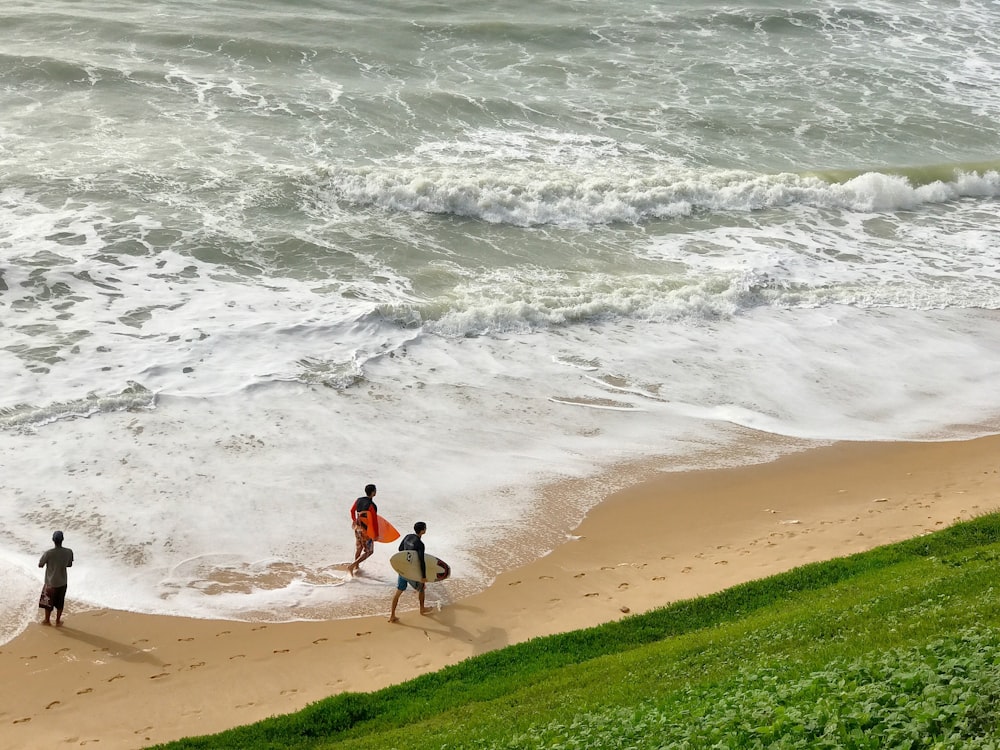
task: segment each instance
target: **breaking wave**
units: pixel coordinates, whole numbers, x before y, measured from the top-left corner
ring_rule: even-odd
[[[582,173],[579,169],[552,168],[534,164],[499,172],[494,169],[477,174],[469,165],[405,170],[379,166],[338,170],[329,177],[328,194],[333,201],[391,211],[449,215],[523,227],[547,225],[578,227],[623,223],[634,224],[686,216],[699,212],[748,212],[797,205],[862,212],[909,210],[921,205],[953,201],[965,197],[994,198],[1000,195],[1000,172],[995,168],[967,170],[960,166],[931,167],[876,171],[836,171],[805,173],[758,174],[744,171],[654,170],[641,174],[625,170]]]

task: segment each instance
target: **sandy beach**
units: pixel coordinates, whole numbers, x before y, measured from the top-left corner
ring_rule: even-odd
[[[384,616],[324,622],[259,624],[147,616],[115,611],[74,612],[72,570],[64,627],[32,626],[0,650],[0,746],[8,750],[56,745],[138,748],[186,736],[206,734],[291,711],[334,693],[377,689],[490,650],[538,636],[597,624],[812,562],[837,557],[928,532],[1000,508],[1000,436],[961,442],[933,443],[843,443],[789,456],[768,464],[732,469],[662,474],[610,496],[583,520],[572,539],[537,561],[500,575],[487,591],[446,604],[430,590],[434,613],[420,617],[413,593],[403,595],[399,624],[389,624]],[[393,589],[386,587],[386,613]]]

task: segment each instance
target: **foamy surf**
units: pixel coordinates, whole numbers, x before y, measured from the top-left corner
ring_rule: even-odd
[[[838,182],[807,174],[757,174],[743,171],[666,169],[655,164],[611,159],[573,165],[573,169],[547,163],[540,175],[541,164],[527,158],[519,167],[492,167],[488,161],[438,169],[401,169],[396,166],[344,169],[331,176],[328,188],[329,199],[359,207],[372,206],[388,211],[408,211],[459,216],[522,227],[544,226],[582,227],[620,223],[635,224],[688,216],[700,212],[749,212],[798,206],[863,212],[887,212],[913,209],[924,204],[941,204],[969,197],[992,199],[1000,195],[1000,172],[961,172],[957,170],[944,179],[913,183],[903,169],[895,173],[865,172]]]

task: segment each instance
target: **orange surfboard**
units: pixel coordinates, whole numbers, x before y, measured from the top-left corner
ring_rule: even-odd
[[[373,541],[384,543],[392,542],[400,537],[400,532],[389,522],[381,516],[377,514],[379,534]]]

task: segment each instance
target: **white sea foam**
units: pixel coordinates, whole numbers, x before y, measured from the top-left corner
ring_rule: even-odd
[[[538,551],[519,547],[517,530],[546,480],[595,475],[612,463],[657,454],[673,468],[761,460],[768,455],[742,442],[735,426],[806,440],[936,438],[981,435],[983,418],[1000,414],[993,384],[1000,375],[1000,341],[994,316],[959,312],[917,313],[830,308],[798,311],[760,310],[721,326],[599,325],[558,333],[451,340],[428,336],[365,366],[365,387],[344,392],[288,383],[216,398],[161,397],[152,411],[112,413],[41,427],[30,433],[0,432],[7,490],[0,504],[7,520],[3,579],[30,577],[40,544],[54,527],[65,528],[80,561],[71,580],[76,603],[174,614],[263,619],[307,618],[377,611],[388,580],[385,546],[367,566],[368,575],[354,582],[330,565],[348,560],[353,548],[346,510],[364,482],[378,482],[382,511],[401,528],[420,518],[432,525],[427,543],[461,572],[454,585],[471,591],[491,578],[475,550],[501,539],[511,562]],[[562,507],[566,530],[608,487],[594,486]]]

